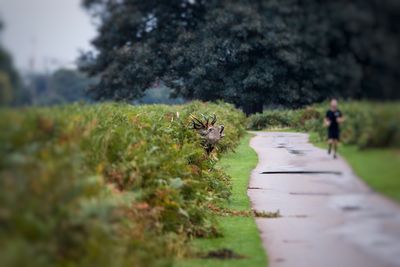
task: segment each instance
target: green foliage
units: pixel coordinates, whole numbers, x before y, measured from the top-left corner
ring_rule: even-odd
[[[247,114],[262,112],[264,104],[277,104],[292,108],[299,108],[315,102],[320,102],[330,97],[384,99],[400,98],[398,87],[400,74],[398,66],[400,55],[398,29],[392,25],[398,25],[400,10],[397,0],[359,0],[322,2],[318,0],[299,1],[289,0],[272,1],[256,0],[220,0],[204,1],[174,0],[170,1],[110,0],[84,0],[85,7],[95,16],[99,23],[98,35],[93,42],[98,54],[87,53],[81,57],[81,68],[92,75],[101,75],[101,82],[90,91],[95,99],[111,99],[120,100],[140,98],[153,82],[160,79],[173,89],[176,96],[207,101],[221,99],[242,108]]]
[[[37,105],[51,105],[89,100],[87,96],[87,91],[90,86],[96,83],[96,79],[87,77],[87,75],[76,70],[61,68],[50,74],[33,73],[29,74],[27,78],[28,82],[23,89],[32,104]]]
[[[216,158],[235,147],[243,133],[244,115],[226,103],[211,104],[195,102],[184,106],[134,106],[118,104],[81,105],[77,104],[47,108],[36,108],[12,110],[4,109],[0,111],[0,244],[0,266],[169,266],[173,258],[183,256],[187,251],[186,241],[193,236],[211,236],[219,234],[215,219],[207,207],[211,203],[223,203],[230,195],[230,177],[220,169],[215,167]],[[217,114],[220,123],[225,124],[226,134],[213,157],[207,157],[201,147],[197,133],[189,127],[190,121],[189,114]]]
[[[107,0],[83,0],[83,6],[98,20],[98,29],[99,35],[92,41],[98,52],[96,56],[90,52],[82,55],[80,59],[80,67],[92,75],[101,75],[101,79],[98,85],[94,86],[90,92],[95,99],[112,99],[117,100],[134,99],[142,97],[146,89],[150,88],[153,83],[164,75],[172,59],[170,52],[175,46],[177,36],[184,32],[189,32],[196,26],[204,11],[204,1],[172,0],[167,1],[145,0],[125,0],[121,1]]]
[[[2,71],[0,71],[0,104],[4,105],[8,105],[12,103],[13,99],[13,88],[11,84],[9,75]]]
[[[218,163],[219,166],[223,167],[232,178],[232,195],[226,209],[222,209],[228,212],[229,216],[220,215],[217,219],[222,228],[223,238],[201,239],[197,238],[192,242],[202,255],[212,251],[224,249],[229,249],[240,255],[244,255],[244,259],[192,259],[194,258],[180,260],[176,266],[183,267],[185,266],[190,267],[221,267],[266,266],[267,264],[265,253],[255,221],[247,193],[249,179],[251,172],[258,163],[257,153],[248,145],[252,136],[248,134],[242,139],[234,154],[230,153],[222,158]],[[231,212],[234,210],[236,215]]]
[[[275,127],[281,128],[290,127],[292,123],[293,117],[293,112],[289,110],[267,110],[262,113],[258,113],[253,115],[248,118],[247,123],[247,128],[253,130],[260,130],[264,129],[268,127],[270,128]]]
[[[134,103],[147,104],[182,104],[186,101],[182,98],[172,98],[171,95],[171,89],[167,87],[164,84],[160,83],[159,86],[146,90],[145,95],[141,98],[137,99]]]
[[[95,79],[90,79],[84,74],[80,72],[75,70],[65,69],[60,69],[56,71],[49,77],[48,86],[51,93],[51,97],[47,101],[53,104],[60,103],[71,102],[75,102],[86,98],[86,90],[88,90],[89,86],[95,83]]]
[[[361,148],[372,147],[400,147],[400,106],[398,102],[383,103],[369,102],[342,102],[339,108],[344,113],[345,121],[341,128],[342,141],[347,144],[354,144]],[[266,111],[261,114],[256,114],[249,117],[247,121],[247,129],[259,130],[265,128],[282,127],[290,127],[311,132],[317,132],[320,139],[323,140],[326,138],[326,129],[323,125],[323,120],[327,110],[327,105],[318,104],[302,109],[291,111]],[[277,117],[283,119],[274,119]]]
[[[20,83],[19,76],[13,64],[12,58],[2,45],[0,43],[0,105],[7,105],[16,104],[20,99]],[[0,33],[3,29],[3,24],[0,18]]]

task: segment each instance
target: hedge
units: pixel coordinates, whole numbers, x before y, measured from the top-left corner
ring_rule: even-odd
[[[174,258],[184,256],[188,251],[187,241],[194,236],[215,236],[220,233],[208,205],[221,203],[227,200],[230,194],[230,178],[221,170],[215,167],[216,159],[235,147],[244,133],[244,115],[230,105],[222,103],[212,104],[195,102],[181,106],[166,106],[162,105],[134,106],[123,104],[108,103],[91,105],[77,104],[48,108],[0,109],[0,248],[0,266],[81,266],[117,266],[170,266]],[[225,125],[225,136],[214,154],[207,158],[200,144],[199,136],[190,126],[190,115],[216,114],[220,123]]]
[[[351,102],[341,102],[339,108],[343,112],[346,119],[342,126],[342,141],[347,144],[354,144],[361,148],[376,147],[400,147],[400,103],[396,102],[381,103],[362,101],[355,101]],[[303,109],[295,110],[285,110],[265,111],[261,114],[256,114],[249,117],[247,121],[247,128],[253,130],[288,127],[311,132],[317,132],[322,141],[326,138],[326,129],[323,125],[323,119],[328,108],[328,104],[323,104],[313,105]]]

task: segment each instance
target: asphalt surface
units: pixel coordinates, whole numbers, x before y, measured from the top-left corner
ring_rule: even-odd
[[[250,142],[252,148],[257,152],[259,159],[258,165],[252,172],[248,193],[254,209],[258,211],[280,211],[281,218],[255,218],[260,231],[263,244],[268,254],[270,267],[383,267],[400,266],[400,206],[371,190],[354,174],[349,166],[341,157],[334,159],[324,150],[317,148],[308,142],[308,135],[299,133],[263,132],[255,132],[256,136]]]

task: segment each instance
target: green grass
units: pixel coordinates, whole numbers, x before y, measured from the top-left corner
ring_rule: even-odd
[[[272,128],[267,128],[260,130],[251,130],[249,131],[260,132],[266,132],[264,131],[271,132],[300,132],[300,131],[294,128],[290,127],[274,127]]]
[[[227,155],[220,160],[219,166],[225,170],[225,172],[231,176],[232,188],[232,194],[229,202],[228,203],[227,208],[239,210],[248,210],[250,207],[250,203],[249,199],[247,195],[247,189],[251,171],[256,167],[258,160],[257,156],[255,152],[249,145],[251,135],[247,134],[242,140],[236,151]]]
[[[236,253],[246,257],[243,259],[223,260],[205,259],[188,259],[177,262],[176,266],[183,267],[189,266],[194,267],[198,266],[205,267],[236,267],[240,267],[244,266],[248,267],[267,266],[267,259],[260,239],[258,230],[253,217],[219,217],[218,220],[223,232],[223,237],[210,239],[197,239],[193,241],[194,247],[203,252],[225,248],[231,249]],[[232,195],[230,201],[227,205],[227,208],[239,210],[250,210],[250,204],[247,193],[248,180],[252,169],[256,166],[258,160],[256,154],[249,146],[250,135],[245,135],[235,153],[231,153],[223,158],[219,164],[232,178]]]
[[[316,132],[307,133],[309,134],[309,141],[314,145],[320,148],[325,148],[327,147],[327,143],[322,141],[321,140],[319,136]]]
[[[373,189],[400,203],[400,150],[392,149],[374,149],[360,150],[354,146],[341,146],[339,153],[349,162],[356,174],[360,177]]]
[[[340,145],[339,150],[339,154],[344,157],[351,166],[357,175],[361,178],[374,190],[400,203],[400,149],[378,148],[360,149],[354,145]],[[310,142],[319,147],[326,148],[326,143],[320,141],[316,133],[310,133]]]

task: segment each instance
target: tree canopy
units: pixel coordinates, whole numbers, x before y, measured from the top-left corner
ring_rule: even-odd
[[[100,75],[100,83],[91,89],[92,96],[97,99],[129,100],[139,98],[155,81],[162,79],[173,91],[173,95],[190,99],[213,100],[222,99],[243,108],[246,113],[261,112],[264,105],[275,104],[291,107],[297,107],[331,97],[387,99],[400,98],[400,93],[398,89],[400,70],[397,66],[400,61],[398,19],[400,12],[400,6],[397,0],[343,0],[331,1],[309,0],[179,0],[166,1],[148,0],[86,0],[82,2],[98,23],[98,35],[93,43],[97,51],[82,55],[80,62],[82,69],[92,75]]]

